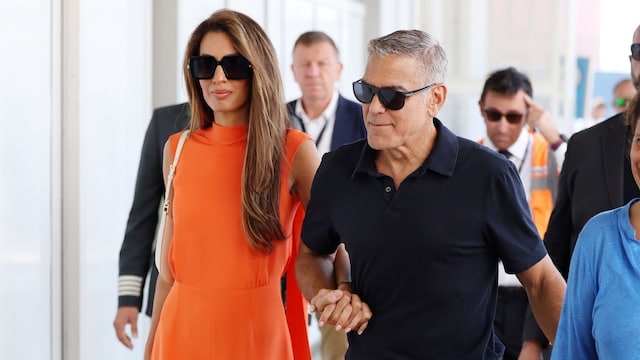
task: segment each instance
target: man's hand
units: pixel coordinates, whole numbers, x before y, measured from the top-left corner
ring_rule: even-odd
[[[115,329],[118,340],[125,346],[130,349],[133,349],[133,345],[129,336],[124,329],[128,323],[131,327],[131,335],[134,339],[138,337],[137,321],[138,317],[138,308],[134,306],[122,306],[124,307],[119,307],[114,321],[113,325]]]
[[[549,144],[552,144],[556,142],[560,139],[560,134],[553,121],[549,112],[536,103],[532,98],[525,94],[524,99],[528,107],[527,123],[531,129],[538,129]]]

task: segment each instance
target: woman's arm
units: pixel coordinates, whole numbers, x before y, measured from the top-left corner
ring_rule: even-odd
[[[314,144],[310,139],[302,143],[299,148],[294,157],[290,175],[290,181],[292,190],[300,200],[305,210],[309,200],[311,187],[315,174],[320,162],[320,159],[316,148]]]

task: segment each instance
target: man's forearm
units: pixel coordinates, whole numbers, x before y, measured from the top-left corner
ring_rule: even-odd
[[[548,275],[537,289],[527,289],[529,299],[533,313],[540,327],[549,340],[552,345],[555,338],[561,310],[566,290],[566,284],[559,272],[554,271]]]
[[[318,255],[311,252],[307,249],[301,250],[296,260],[296,276],[299,287],[307,300],[311,300],[317,293],[321,289],[336,289],[335,281],[333,258],[331,255]]]

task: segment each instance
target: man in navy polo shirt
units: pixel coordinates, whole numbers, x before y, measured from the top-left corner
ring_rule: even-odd
[[[504,348],[493,332],[497,290],[497,262],[501,258],[507,271],[516,274],[526,290],[539,323],[550,339],[554,338],[566,284],[549,258],[533,224],[516,168],[502,156],[476,143],[452,134],[435,116],[446,100],[447,89],[444,84],[447,62],[443,49],[430,35],[418,30],[396,32],[369,42],[369,56],[364,76],[353,84],[354,94],[362,104],[368,138],[325,155],[314,180],[302,234],[303,243],[297,261],[298,280],[313,309],[321,313],[320,320],[347,331],[349,343],[346,359],[498,359]],[[340,243],[344,243],[351,259],[351,278],[334,280],[331,255]]]

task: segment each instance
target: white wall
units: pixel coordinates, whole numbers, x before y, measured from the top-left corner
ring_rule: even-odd
[[[63,28],[62,113],[62,200],[63,224],[62,236],[63,276],[63,359],[113,359],[140,358],[143,345],[139,340],[136,344],[137,350],[133,353],[116,344],[113,330],[111,326],[117,305],[116,291],[119,249],[131,200],[142,138],[151,112],[151,0],[99,2],[77,0],[64,2],[62,9]]]
[[[50,271],[51,267],[52,217],[51,178],[52,164],[51,150],[52,62],[48,55],[52,50],[52,39],[48,37],[51,26],[51,9],[49,0],[23,0],[10,5],[6,3],[0,4],[0,107],[3,113],[0,122],[0,218],[0,277],[2,284],[0,291],[0,359],[47,359],[52,343],[51,305],[52,301]]]

